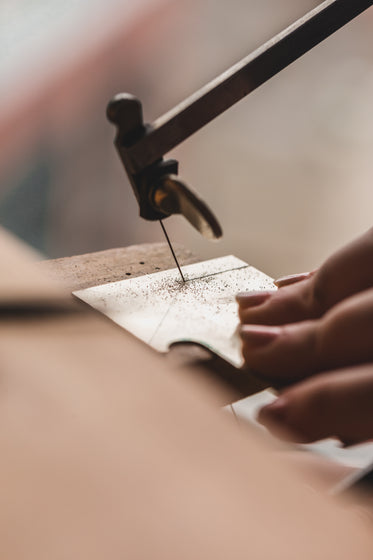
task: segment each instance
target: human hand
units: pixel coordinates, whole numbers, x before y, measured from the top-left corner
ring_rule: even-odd
[[[301,275],[299,282],[283,286],[277,291],[241,294],[237,296],[244,356],[246,365],[261,374],[270,378],[295,380],[324,370],[373,361],[373,346],[372,342],[373,328],[373,228],[363,236],[328,259],[320,269],[309,275]]]
[[[373,362],[373,229],[363,236],[328,259],[322,267],[314,273],[283,280],[277,292],[238,295],[243,351],[246,366],[267,377],[278,380],[294,381],[316,373],[335,370],[344,367]],[[367,418],[373,417],[373,365],[363,369],[356,368],[314,378],[287,390],[278,401],[263,410],[260,416],[262,423],[279,425],[280,417],[295,439],[309,441],[330,435],[337,435],[347,442],[373,437],[373,422],[367,422]],[[351,404],[345,422],[340,424],[347,402]],[[370,401],[363,400],[366,395],[370,395]],[[317,416],[324,419],[318,423]]]
[[[277,436],[301,443],[308,443],[329,437],[335,437],[341,440],[346,446],[373,439],[373,364],[368,364],[331,372],[319,374],[297,383],[281,392],[280,396],[272,403],[262,408],[259,413],[258,420]]]

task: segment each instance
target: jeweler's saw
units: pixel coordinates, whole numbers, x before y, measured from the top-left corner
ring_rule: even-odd
[[[222,230],[216,218],[207,205],[178,176],[178,162],[174,160],[164,160],[163,156],[179,144],[272,77],[373,5],[373,0],[327,0],[263,45],[150,125],[143,122],[141,101],[129,94],[118,94],[110,101],[107,111],[108,119],[118,127],[115,143],[140,207],[140,216],[148,220],[161,220],[173,214],[182,214],[201,234],[210,239],[216,239],[222,236]]]

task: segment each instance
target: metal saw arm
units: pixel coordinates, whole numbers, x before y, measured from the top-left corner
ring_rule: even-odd
[[[141,101],[129,94],[119,94],[110,101],[107,111],[108,119],[118,127],[115,143],[139,203],[141,217],[150,220],[161,219],[175,213],[182,213],[200,233],[210,238],[220,237],[222,233],[219,224],[205,203],[177,177],[179,163],[174,160],[163,161],[164,155],[279,72],[373,5],[373,0],[326,0],[297,21],[205,86],[150,125],[143,124]]]

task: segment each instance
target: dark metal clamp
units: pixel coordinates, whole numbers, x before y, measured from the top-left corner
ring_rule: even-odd
[[[216,218],[208,207],[178,176],[178,163],[175,159],[165,160],[161,157],[143,168],[137,169],[130,157],[130,148],[139,140],[151,131],[151,126],[143,124],[141,101],[129,94],[119,94],[110,101],[107,110],[108,119],[117,126],[117,134],[115,140],[116,147],[126,170],[140,208],[140,216],[148,220],[160,220],[173,214],[182,214],[201,234],[210,239],[216,239],[222,236],[222,230]]]

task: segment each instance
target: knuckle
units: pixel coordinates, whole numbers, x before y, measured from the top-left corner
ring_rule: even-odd
[[[328,307],[327,302],[328,295],[327,290],[328,281],[326,272],[321,268],[320,271],[313,277],[312,288],[310,292],[310,297],[312,301],[312,305],[317,315],[321,315]]]
[[[305,404],[311,417],[316,417],[319,421],[327,417],[330,412],[331,408],[332,398],[332,392],[329,384],[326,380],[322,380],[315,384],[312,391],[308,394],[308,398]]]
[[[331,403],[331,393],[327,383],[323,381],[318,381],[310,380],[308,387],[304,387],[301,394],[294,395],[293,400],[293,404],[292,425],[305,437],[305,441],[316,441],[329,436]]]

